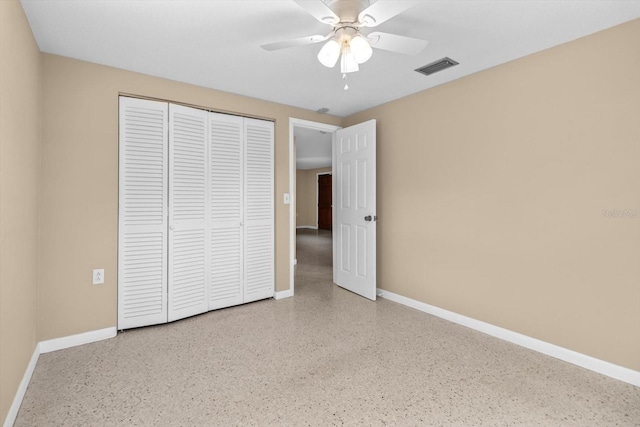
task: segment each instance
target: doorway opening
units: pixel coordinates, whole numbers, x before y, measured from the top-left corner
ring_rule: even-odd
[[[295,274],[298,257],[297,239],[299,234],[301,241],[300,261],[307,259],[332,263],[333,243],[332,233],[333,217],[331,202],[335,191],[333,179],[334,133],[341,127],[326,124],[291,118],[290,123],[290,189],[292,206],[290,208],[290,288],[287,296],[293,296],[295,285]]]

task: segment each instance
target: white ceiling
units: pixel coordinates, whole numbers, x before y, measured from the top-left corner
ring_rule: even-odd
[[[296,169],[312,169],[332,166],[332,133],[325,132],[296,126],[294,129],[294,135],[296,143]]]
[[[313,110],[328,107],[330,114],[345,116],[627,21],[640,17],[640,0],[578,0],[418,1],[412,8],[375,28],[375,30],[430,40],[429,46],[414,58],[377,49],[369,62],[362,65],[360,71],[349,75],[350,91],[344,91],[339,69],[327,69],[315,59],[321,44],[270,52],[259,47],[263,44],[314,34],[326,34],[331,28],[317,21],[291,0],[159,0],[21,0],[39,46],[42,51]],[[429,77],[417,73],[413,70],[446,56],[458,61],[460,65]]]

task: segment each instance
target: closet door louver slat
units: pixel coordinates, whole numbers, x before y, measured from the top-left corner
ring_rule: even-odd
[[[169,109],[169,204],[168,322],[208,311],[208,223],[207,189],[209,184],[206,165],[208,141],[207,128],[207,112],[201,110],[170,104]]]
[[[274,217],[273,170],[273,123],[254,119],[245,119],[244,125],[245,141],[245,170],[244,203],[245,210],[244,243],[245,258],[244,263],[244,302],[249,302],[261,299],[272,297],[274,288],[274,232],[273,221]]]
[[[118,293],[118,328],[123,329],[167,322],[167,254],[166,250],[167,230],[167,142],[168,104],[129,98],[120,98],[119,113],[119,204]]]
[[[209,154],[210,176],[210,229],[211,237],[209,310],[243,303],[242,278],[243,251],[242,244],[243,229],[242,225],[243,157],[243,118],[229,115],[210,113],[209,118],[210,146]]]

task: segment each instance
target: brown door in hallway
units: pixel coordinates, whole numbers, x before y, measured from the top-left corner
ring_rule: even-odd
[[[326,174],[324,175],[318,175],[318,207],[317,211],[318,219],[318,229],[332,230],[332,174]]]

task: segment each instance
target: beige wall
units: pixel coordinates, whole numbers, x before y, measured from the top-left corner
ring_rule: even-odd
[[[289,289],[289,206],[283,204],[282,194],[289,191],[289,117],[339,125],[340,118],[259,100],[52,55],[43,55],[43,154],[42,177],[39,306],[39,339],[49,339],[116,325],[116,296],[118,185],[118,92],[127,93],[176,101],[214,109],[275,120],[275,176],[276,290]],[[105,268],[105,285],[91,286],[91,270],[95,268]]]
[[[18,0],[0,2],[0,419],[4,419],[37,341],[116,325],[118,92],[123,92],[203,106],[214,109],[276,120],[276,290],[288,290],[289,216],[281,194],[288,191],[288,117],[342,125],[378,118],[378,279],[382,288],[640,371],[640,263],[640,217],[605,218],[603,210],[640,210],[638,158],[640,151],[640,20],[536,54],[353,116],[344,121],[331,116],[65,58],[39,54]],[[106,283],[100,287],[89,284],[92,268],[106,268]]]
[[[296,172],[296,180],[297,184],[296,193],[297,227],[306,226],[317,227],[317,174],[320,173],[332,172],[331,166],[326,168],[308,169],[307,170],[299,169]]]
[[[37,337],[36,323],[37,281],[38,183],[40,152],[40,107],[41,101],[40,78],[41,63],[40,54],[21,6],[18,1],[0,1],[0,423],[4,420],[35,348]]]
[[[605,218],[603,210],[628,209],[640,213],[640,19],[352,116],[346,125],[374,118],[378,120],[378,285],[384,289],[636,370],[640,368],[640,218]]]

